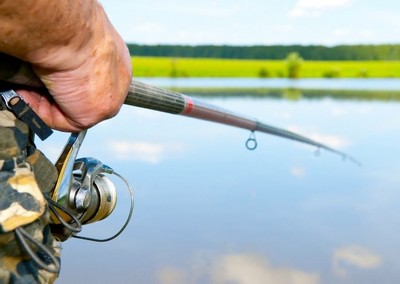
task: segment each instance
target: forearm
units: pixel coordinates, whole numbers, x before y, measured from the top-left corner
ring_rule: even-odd
[[[85,56],[90,56],[90,54],[85,54],[85,46],[90,45],[90,41],[94,41],[102,36],[95,28],[99,21],[108,21],[103,11],[97,1],[87,0],[78,0],[74,1],[62,0],[6,0],[0,2],[0,51],[22,59],[40,67],[49,68],[53,66],[64,66],[66,69],[70,63],[65,62],[74,56],[77,61],[84,60]]]

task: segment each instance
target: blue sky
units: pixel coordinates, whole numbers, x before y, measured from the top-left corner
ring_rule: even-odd
[[[107,12],[113,24],[127,42],[131,43],[152,44],[229,44],[233,45],[274,44],[319,44],[331,46],[341,44],[367,44],[400,43],[400,1],[396,0],[204,0],[200,1],[186,0],[100,0]]]

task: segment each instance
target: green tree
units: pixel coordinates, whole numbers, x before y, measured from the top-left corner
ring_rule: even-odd
[[[286,60],[288,77],[291,78],[295,79],[300,77],[300,74],[301,66],[303,62],[303,58],[296,52],[292,52],[287,55]]]

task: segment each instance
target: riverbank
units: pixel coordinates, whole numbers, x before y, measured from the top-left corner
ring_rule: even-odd
[[[199,77],[220,78],[230,77],[231,78],[287,78],[287,64],[285,60],[250,60],[228,59],[192,58],[145,57],[135,57],[132,57],[135,77],[152,77],[191,78]],[[400,61],[303,61],[299,73],[299,78],[400,78]]]

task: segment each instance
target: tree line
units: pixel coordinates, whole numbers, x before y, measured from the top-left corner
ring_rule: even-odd
[[[151,45],[127,44],[131,55],[142,56],[169,57],[213,58],[240,59],[284,60],[290,53],[296,52],[302,58],[306,60],[329,61],[333,60],[348,61],[352,60],[356,61],[367,60],[400,60],[400,44],[364,45],[340,45],[331,47],[319,45],[265,45],[243,46],[219,45]]]

